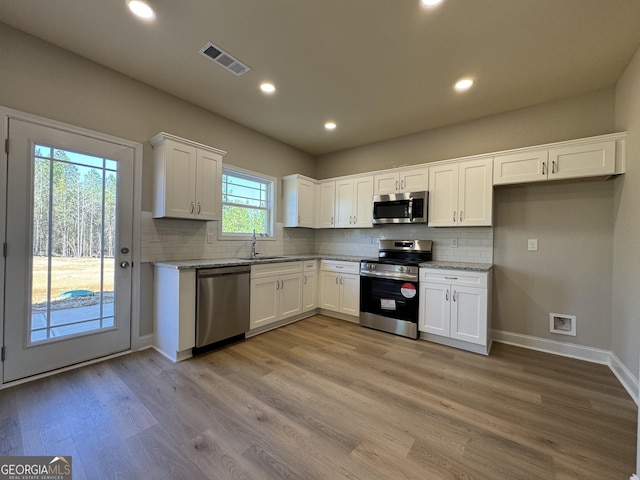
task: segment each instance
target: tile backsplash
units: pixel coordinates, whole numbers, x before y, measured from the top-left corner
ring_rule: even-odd
[[[433,260],[485,263],[493,263],[493,231],[491,227],[460,228],[432,228],[416,225],[388,225],[367,229],[336,229],[314,230],[299,228],[283,228],[282,224],[276,224],[275,238],[258,240],[257,251],[265,255],[326,254],[342,254],[364,257],[376,257],[378,252],[378,239],[426,239],[434,241]],[[250,240],[218,240],[218,222],[207,222],[173,219],[153,219],[150,211],[141,213],[141,262],[248,257],[251,251]],[[457,249],[452,246],[453,240],[457,241]]]

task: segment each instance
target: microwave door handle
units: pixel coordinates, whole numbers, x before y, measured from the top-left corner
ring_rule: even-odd
[[[413,212],[413,202],[415,200],[411,197],[410,196],[408,203],[408,213],[409,221],[412,222],[414,221]]]

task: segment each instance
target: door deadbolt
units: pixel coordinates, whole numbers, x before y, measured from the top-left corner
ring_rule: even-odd
[[[128,249],[130,248],[124,247],[122,248],[120,249],[122,250],[120,250],[122,254],[128,254],[130,250]]]

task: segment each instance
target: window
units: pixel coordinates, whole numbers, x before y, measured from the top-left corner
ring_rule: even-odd
[[[274,186],[274,178],[242,170],[225,167],[223,171],[222,182],[222,211],[221,236],[231,238],[240,236],[244,237],[253,233],[254,229],[257,235],[273,236]]]

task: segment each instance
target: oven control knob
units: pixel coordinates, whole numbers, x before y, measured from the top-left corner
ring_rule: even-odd
[[[370,264],[370,268],[373,270],[377,269],[376,268],[376,265],[374,264]]]

